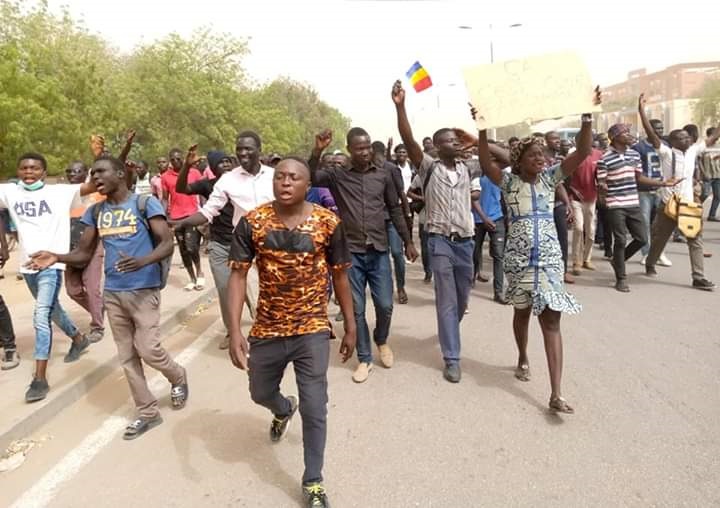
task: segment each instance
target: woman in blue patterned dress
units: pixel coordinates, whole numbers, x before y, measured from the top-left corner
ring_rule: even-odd
[[[560,163],[547,168],[544,153],[544,139],[537,137],[524,138],[513,149],[509,157],[512,173],[502,172],[491,156],[500,162],[508,160],[507,153],[493,145],[492,153],[487,141],[486,131],[479,131],[479,158],[486,175],[501,188],[508,208],[511,223],[506,239],[504,270],[508,283],[507,298],[514,306],[513,328],[519,354],[515,376],[522,381],[529,381],[530,373],[527,352],[529,324],[531,314],[538,316],[544,339],[551,384],[550,409],[561,413],[574,413],[573,409],[562,396],[561,385],[563,354],[560,320],[562,311],[572,314],[579,312],[581,308],[573,296],[566,292],[563,281],[564,267],[553,215],[555,188],[574,172],[580,163],[592,152],[592,116],[588,114],[582,116],[582,127],[578,136],[577,149]],[[599,102],[599,91],[595,100]]]

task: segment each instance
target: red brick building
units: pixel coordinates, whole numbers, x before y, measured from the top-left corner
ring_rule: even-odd
[[[720,61],[710,62],[686,63],[671,66],[663,70],[648,74],[645,68],[629,72],[627,81],[607,87],[603,91],[603,98],[606,103],[614,103],[636,98],[640,93],[645,92],[648,102],[661,102],[679,99],[697,98],[702,86],[707,80],[720,77]]]

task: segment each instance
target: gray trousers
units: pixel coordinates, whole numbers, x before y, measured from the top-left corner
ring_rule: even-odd
[[[322,481],[322,472],[327,430],[327,373],[329,362],[329,342],[330,332],[320,332],[279,338],[263,339],[249,337],[250,348],[249,369],[249,387],[252,401],[268,409],[276,416],[287,416],[291,409],[289,400],[280,393],[280,385],[286,366],[292,361],[299,393],[299,409],[302,419],[305,472],[303,476],[303,484]]]
[[[105,291],[104,296],[105,307],[108,319],[118,351],[119,362],[123,368],[139,417],[153,419],[159,412],[157,399],[149,389],[143,369],[142,362],[161,372],[172,385],[186,383],[186,370],[173,360],[161,344],[159,334],[160,308],[160,289],[143,289],[132,291]]]
[[[210,241],[208,245],[208,258],[212,274],[218,294],[221,311],[222,319],[226,329],[229,330],[229,311],[227,305],[227,292],[228,282],[231,271],[228,265],[230,246],[214,241]],[[250,317],[254,319],[258,295],[258,280],[256,267],[253,265],[248,273],[246,295],[246,304],[250,313]]]
[[[662,209],[665,205],[661,205],[661,209],[659,209],[652,225],[650,247],[649,253],[646,262],[646,267],[654,267],[659,257],[666,245],[677,225],[675,221],[669,218]],[[687,240],[693,280],[699,280],[704,278],[704,260],[702,231],[695,238]]]

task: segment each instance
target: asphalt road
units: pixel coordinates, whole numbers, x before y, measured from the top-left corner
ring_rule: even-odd
[[[377,366],[366,384],[355,385],[350,377],[355,361],[346,366],[338,361],[336,340],[330,372],[329,436],[326,454],[325,481],[333,507],[620,506],[720,506],[720,429],[718,294],[691,290],[686,246],[674,243],[668,248],[674,267],[660,270],[660,280],[647,280],[638,262],[629,263],[631,294],[614,292],[608,263],[597,259],[600,271],[580,277],[572,290],[584,305],[582,314],[562,319],[565,348],[564,393],[577,414],[558,416],[546,412],[550,386],[538,322],[531,324],[530,357],[533,376],[531,383],[520,383],[511,375],[516,356],[511,326],[512,309],[491,302],[491,284],[477,284],[463,325],[463,382],[453,386],[442,379],[431,286],[422,285],[419,266],[408,270],[409,306],[396,305],[391,338],[397,361],[390,371]],[[165,507],[231,506],[293,507],[301,502],[302,449],[299,416],[285,441],[272,446],[267,436],[270,416],[250,401],[246,374],[233,368],[224,352],[217,350],[217,311],[203,313],[169,341],[170,348],[188,366],[191,395],[187,408],[176,413],[170,409],[167,383],[155,384],[166,422],[134,442],[124,442],[119,434],[132,413],[125,382],[119,370],[29,438],[46,440],[32,451],[20,469],[0,475],[0,505],[68,507],[160,506]],[[708,277],[720,281],[720,227],[709,225],[707,249],[716,255],[707,261]],[[286,393],[296,393],[291,368],[283,383]]]

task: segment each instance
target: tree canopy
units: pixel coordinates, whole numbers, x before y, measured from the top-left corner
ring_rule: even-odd
[[[707,80],[701,89],[699,101],[694,106],[695,119],[699,125],[716,125],[720,124],[720,79]]]
[[[247,40],[228,34],[219,34],[208,29],[197,31],[188,39],[173,33],[151,44],[138,46],[129,54],[122,54],[99,36],[94,34],[67,13],[52,14],[44,2],[28,9],[20,1],[0,0],[0,121],[0,178],[14,175],[17,159],[23,152],[38,151],[46,156],[51,174],[61,173],[71,160],[90,160],[88,141],[92,132],[104,135],[111,150],[118,152],[129,128],[138,130],[131,158],[153,160],[173,147],[184,149],[197,142],[201,151],[212,149],[233,150],[235,136],[240,130],[251,129],[262,135],[264,152],[305,154],[311,145],[314,133],[326,127],[344,133],[349,127],[349,120],[336,109],[323,102],[310,86],[284,77],[262,86],[253,86],[242,64],[249,51]]]

